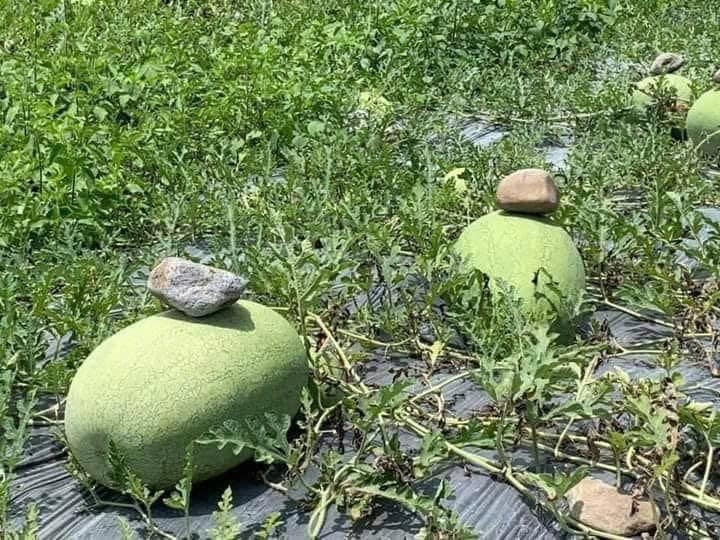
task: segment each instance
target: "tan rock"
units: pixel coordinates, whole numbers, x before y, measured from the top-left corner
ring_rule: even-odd
[[[646,500],[638,501],[635,510],[633,506],[633,500],[631,496],[620,492],[615,487],[594,478],[586,477],[566,494],[572,516],[588,526],[616,535],[627,536],[634,536],[655,530],[659,514],[657,507],[652,503]]]
[[[551,213],[557,209],[560,196],[552,176],[548,173],[540,169],[521,169],[503,178],[498,186],[496,196],[499,207],[506,211],[535,214]]]
[[[660,53],[653,62],[650,69],[650,75],[658,75],[672,73],[681,68],[685,63],[685,59],[680,55],[673,53]]]

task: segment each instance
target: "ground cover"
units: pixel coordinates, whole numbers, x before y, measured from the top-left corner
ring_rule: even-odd
[[[683,53],[696,96],[709,89],[720,58],[720,6],[717,2],[552,0],[532,2],[387,1],[158,1],[40,0],[3,4],[0,37],[0,314],[0,529],[12,538],[42,537],[43,515],[34,505],[12,505],[31,430],[46,427],[61,435],[64,398],[77,367],[101,341],[127,325],[162,309],[144,290],[145,272],[165,255],[195,256],[248,277],[250,298],[276,307],[305,337],[315,379],[289,444],[275,434],[257,441],[246,428],[223,434],[228,444],[254,447],[263,465],[251,473],[289,497],[302,486],[309,534],[319,534],[334,506],[357,522],[357,534],[386,505],[402,507],[419,518],[423,529],[410,532],[434,538],[484,537],[452,509],[454,484],[442,481],[442,467],[452,462],[515,488],[533,511],[557,523],[557,531],[613,538],[572,518],[562,496],[583,474],[604,469],[638,497],[651,497],[662,510],[658,531],[718,536],[712,514],[720,509],[715,451],[720,442],[715,409],[700,404],[718,398],[711,381],[717,374],[720,256],[718,225],[697,209],[719,206],[717,158],[697,155],[694,146],[671,135],[683,111],[666,111],[662,104],[640,112],[629,106],[632,82],[643,78],[652,59],[662,50]],[[608,309],[651,322],[663,332],[629,346],[595,316],[571,346],[558,344],[546,327],[531,325],[514,303],[490,296],[484,276],[464,270],[451,248],[465,226],[495,208],[494,191],[500,177],[519,168],[550,167],[545,149],[559,141],[571,148],[555,175],[563,200],[553,219],[571,233],[584,259],[588,283],[586,312]],[[120,473],[126,499],[108,501],[99,495],[89,513],[119,503],[142,520],[126,534],[170,536],[152,517],[164,503],[188,518],[180,538],[194,530],[187,482],[173,494],[156,495]],[[233,538],[240,530],[229,491],[211,529],[198,532],[201,537]],[[488,399],[481,410],[455,411],[450,387],[459,381]],[[503,136],[477,145],[466,129],[479,125],[503,125]],[[653,366],[655,378],[605,368],[616,359]],[[282,534],[282,518],[271,511],[249,534]],[[379,354],[393,375],[381,383],[368,370]],[[687,382],[686,365],[698,367],[704,377]],[[75,469],[92,502],[93,484]]]

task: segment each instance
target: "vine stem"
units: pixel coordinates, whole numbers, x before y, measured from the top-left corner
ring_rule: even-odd
[[[547,508],[548,504],[541,501],[514,475],[511,466],[506,466],[501,468],[498,464],[470,452],[468,452],[444,440],[446,448],[451,452],[471,464],[479,467],[491,473],[499,474],[519,492],[538,504]],[[615,535],[598,530],[588,526],[570,516],[566,516],[563,518],[577,530],[571,532],[581,532],[598,538],[602,538],[608,540],[625,540],[625,537]],[[421,426],[405,415],[396,419],[405,424],[419,435],[425,435],[430,431]]]
[[[261,472],[260,476],[265,484],[269,487],[285,495],[289,494],[288,493],[288,488],[279,483],[270,481],[267,477],[267,472]]]
[[[711,469],[714,452],[714,448],[708,439],[708,452],[706,461],[706,465],[700,488],[700,493],[699,497],[701,501],[705,499],[705,493]]]
[[[614,466],[606,464],[602,462],[567,454],[559,450],[557,457],[567,461],[588,465],[595,468],[599,468],[611,472],[617,472],[617,468]],[[538,443],[538,447],[543,450],[550,452],[554,451],[554,447],[547,446],[541,443]],[[631,477],[636,477],[635,473],[627,469],[620,469],[620,472]],[[530,443],[524,442],[520,443],[527,445]]]
[[[351,331],[342,329],[338,329],[338,333],[350,338],[370,344],[375,345],[379,347],[388,348],[398,347],[406,344],[412,341],[412,337],[398,342],[383,342],[355,333]]]
[[[716,511],[720,511],[720,500],[702,493],[700,489],[684,480],[679,483],[684,492],[679,493],[683,498],[707,509]],[[650,466],[651,462],[642,456],[638,455],[636,457],[634,448],[630,448],[626,456],[626,463],[629,468],[632,468],[632,460],[634,456],[643,466]]]
[[[720,135],[720,129],[718,129],[707,136],[698,144],[695,146],[694,151],[695,153],[699,152],[700,148],[708,142],[714,137]]]
[[[683,477],[683,481],[687,481],[688,478],[691,473],[704,464],[704,460],[702,460],[697,462],[690,467],[688,469],[684,474]]]
[[[482,368],[476,368],[471,370],[467,370],[447,378],[415,395],[408,402],[415,403],[420,399],[428,395],[436,392],[452,383],[465,378],[479,371]]]
[[[472,119],[498,122],[501,121],[508,121],[516,123],[529,124],[535,124],[542,122],[552,124],[566,125],[570,122],[585,119],[608,115],[618,114],[632,110],[632,106],[619,109],[610,109],[598,111],[570,113],[555,116],[544,119],[536,119],[523,118],[506,115],[502,115],[492,114],[488,112],[482,112],[470,114],[460,114],[461,117]]]
[[[39,420],[30,420],[27,425],[34,426],[41,426],[45,427],[59,425],[64,425],[66,421],[62,420],[54,420],[40,415]]]
[[[621,347],[621,352],[612,355],[613,358],[618,358],[628,356],[638,355],[642,354],[647,355],[659,355],[666,351],[655,349],[639,349],[635,350],[631,349],[626,349]]]
[[[106,506],[131,509],[138,513],[152,533],[168,540],[177,540],[177,537],[162,530],[157,526],[151,516],[144,511],[137,503],[126,503],[104,500],[97,496],[94,490],[91,489],[90,492],[95,502],[95,506]]]
[[[600,302],[608,307],[627,314],[639,319],[666,327],[670,329],[677,330],[676,326],[666,321],[648,316],[615,303],[604,297]]]
[[[338,402],[325,409],[313,428],[314,435],[319,435],[322,425],[325,421],[330,413],[336,409],[343,402]]]
[[[345,370],[351,375],[358,385],[365,393],[369,392],[368,388],[354,370],[354,368],[347,357],[343,349],[339,344],[334,336],[321,317],[308,311],[308,316],[314,320],[320,327],[325,334],[328,340],[330,340],[336,350]]]
[[[443,441],[447,449],[471,463],[480,467],[490,472],[498,474],[502,473],[503,471],[499,464],[490,460],[464,450],[447,441]],[[396,414],[396,419],[407,426],[420,436],[424,436],[430,433],[428,429],[422,426],[407,415],[401,414]]]
[[[585,387],[589,384],[597,367],[599,359],[595,357],[586,368],[585,373],[578,387],[576,394],[576,400],[579,400]],[[571,416],[557,441],[554,452],[555,457],[558,457],[559,449],[564,437],[567,433],[577,417],[574,415]]]
[[[56,418],[57,418],[59,410],[65,402],[67,398],[62,398],[53,406],[34,413],[33,416],[39,417],[43,417],[50,413],[55,413]]]

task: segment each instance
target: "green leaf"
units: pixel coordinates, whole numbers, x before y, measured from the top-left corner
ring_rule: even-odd
[[[139,186],[139,185],[132,182],[128,182],[125,186],[128,191],[132,194],[139,194],[144,192],[143,188]]]
[[[457,446],[470,446],[480,448],[492,449],[495,448],[497,435],[497,425],[494,423],[488,423],[478,419],[470,419],[466,425],[462,427],[457,436],[448,440]]]
[[[289,462],[290,446],[287,440],[287,433],[290,427],[291,419],[289,415],[278,415],[274,413],[266,413],[262,415],[245,417],[240,420],[227,420],[221,427],[210,430],[208,434],[195,441],[199,444],[206,444],[216,445],[220,450],[230,445],[236,455],[247,449],[254,450],[254,459],[262,463]]]
[[[523,473],[523,477],[545,492],[549,500],[553,501],[562,497],[585,477],[588,475],[591,467],[583,465],[575,469],[568,475],[561,473],[556,473],[552,474],[542,473],[538,474],[529,472]]]
[[[256,540],[268,540],[283,523],[281,512],[272,512],[264,520],[259,531],[255,535]]]
[[[231,513],[232,509],[232,491],[229,485],[223,493],[222,497],[218,504],[218,510],[212,514],[217,526],[208,531],[211,540],[235,540],[240,534],[242,527]]]
[[[185,512],[189,511],[193,474],[193,458],[192,445],[190,445],[185,457],[185,464],[183,472],[183,477],[176,485],[174,490],[169,497],[162,499],[165,505],[173,509]]]
[[[99,106],[95,106],[93,109],[93,113],[97,119],[101,122],[105,120],[108,115],[108,112],[103,108]]]
[[[325,123],[315,120],[308,123],[307,130],[310,136],[315,136],[325,131]]]
[[[437,433],[429,433],[423,439],[419,455],[414,458],[413,463],[413,470],[415,478],[422,478],[431,470],[433,466],[440,462],[447,457],[447,451],[443,443],[443,438],[441,434]]]

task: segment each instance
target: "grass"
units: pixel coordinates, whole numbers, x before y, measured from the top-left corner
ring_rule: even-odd
[[[712,242],[694,254],[710,278],[698,284],[674,262],[681,240],[697,233],[703,222],[693,208],[720,204],[718,177],[701,174],[709,163],[669,135],[671,119],[660,107],[645,115],[626,110],[629,88],[659,51],[677,51],[689,58],[684,72],[700,92],[708,88],[720,48],[720,4],[715,0],[672,1],[539,0],[531,2],[247,0],[173,1],[34,0],[0,5],[4,25],[0,33],[0,346],[0,419],[0,529],[19,539],[35,537],[43,515],[28,507],[25,530],[15,530],[8,521],[11,482],[31,425],[59,421],[37,402],[61,403],[75,370],[98,343],[122,327],[160,309],[139,284],[138,272],[167,255],[183,255],[187,245],[205,243],[213,255],[210,263],[248,276],[254,299],[279,307],[306,337],[320,394],[305,402],[299,436],[288,448],[256,449],[282,478],[272,486],[287,490],[311,466],[321,473],[307,488],[311,534],[321,530],[327,508],[336,504],[362,525],[381,499],[419,514],[428,538],[464,538],[471,534],[448,507],[451,485],[426,494],[418,485],[446,461],[482,468],[522,492],[569,531],[612,538],[572,519],[560,503],[563,493],[593,465],[612,471],[663,505],[659,530],[718,534],[687,508],[689,502],[718,512],[717,465],[709,456],[720,443],[716,415],[688,397],[678,373],[679,360],[688,356],[715,374],[714,360],[697,352],[699,338],[717,343],[720,252]],[[631,381],[621,371],[600,376],[595,369],[609,356],[633,352],[599,328],[572,346],[560,346],[544,330],[525,321],[511,302],[491,300],[483,277],[464,272],[448,249],[463,227],[494,207],[494,188],[501,176],[521,167],[546,166],[539,144],[556,134],[559,124],[572,126],[575,140],[567,167],[557,177],[564,198],[556,219],[571,232],[584,257],[590,281],[587,309],[610,306],[658,320],[670,336],[642,346],[665,372],[658,381]],[[413,366],[394,385],[377,389],[364,379],[362,367],[374,348],[405,354]],[[441,379],[469,380],[492,395],[492,407],[473,417],[459,417],[443,404],[451,397]],[[450,120],[480,115],[507,123],[513,130],[500,143],[481,149],[461,138]],[[149,531],[162,536],[148,502],[160,499],[126,477],[124,486]],[[328,432],[355,433],[355,454],[349,461],[333,450],[313,454]],[[220,502],[214,537],[232,538],[241,527],[229,516],[232,495]],[[58,337],[70,333],[76,346],[64,357],[45,358],[44,332]],[[513,460],[513,449],[525,444],[535,452],[536,462],[526,469]],[[351,299],[373,292],[381,298],[348,314],[343,308]],[[422,441],[416,452],[399,444],[399,432],[414,432]],[[469,189],[460,195],[446,175],[459,168]],[[384,97],[390,104],[356,112],[368,96]],[[258,535],[273,534],[279,519],[271,515]],[[170,498],[179,512],[188,512],[182,491]],[[429,327],[437,340],[432,347],[419,337]],[[551,460],[566,464],[564,471],[549,475]],[[465,338],[465,350],[453,348],[455,335]],[[493,448],[493,460],[478,451]]]

